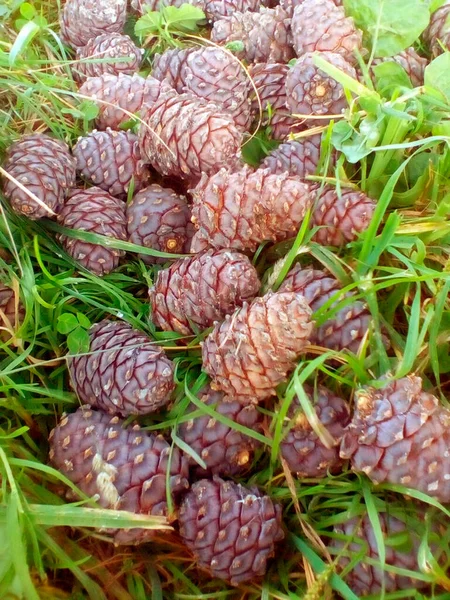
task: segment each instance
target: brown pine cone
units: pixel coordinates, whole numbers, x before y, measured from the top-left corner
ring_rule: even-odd
[[[192,241],[191,251],[197,252],[209,246],[216,248],[229,248],[254,251],[260,243],[267,240],[280,241],[295,236],[312,201],[308,186],[295,177],[290,177],[286,174],[274,175],[267,169],[259,169],[255,171],[246,166],[238,172],[230,173],[224,168],[211,177],[204,176],[196,188],[191,192],[194,200],[192,221],[199,227]]]
[[[301,4],[295,7],[291,23],[294,49],[299,57],[311,52],[330,52],[340,54],[343,58],[352,63],[356,60],[354,54],[355,50],[362,51],[362,32],[356,28],[353,19],[345,16],[344,8],[338,6],[331,0],[304,0]]]
[[[156,436],[140,429],[137,424],[124,429],[123,422],[116,416],[112,417],[100,411],[91,410],[89,406],[82,406],[74,414],[63,415],[59,423],[50,433],[50,450],[49,455],[51,464],[88,496],[97,498],[98,504],[104,508],[128,511],[132,513],[164,516],[168,515],[166,484],[168,479],[170,493],[175,500],[182,491],[188,488],[188,462],[177,448],[171,448],[162,436]],[[110,530],[116,544],[136,544],[146,542],[154,536],[154,530],[134,529]],[[70,490],[67,495],[72,500],[75,496]],[[169,478],[167,472],[170,467]]]
[[[263,111],[261,124],[263,127],[270,125],[271,137],[282,140],[286,138],[290,133],[294,133],[300,129],[299,125],[299,121],[292,116],[290,111],[287,107],[286,84],[286,77],[289,70],[289,66],[281,63],[258,63],[260,64],[250,65],[249,72],[258,93],[261,108],[258,99],[254,89],[251,95],[252,101],[252,111],[256,123],[259,119],[261,110]]]
[[[162,349],[155,345],[149,337],[125,323],[104,320],[92,326],[89,332],[90,338],[90,353],[67,359],[73,387],[82,402],[111,414],[118,414],[123,417],[136,414],[148,414],[168,404],[175,386],[173,379],[174,365],[167,357]]]
[[[298,119],[303,116],[310,125],[321,125],[329,123],[329,119],[317,118],[326,115],[339,115],[348,105],[344,90],[341,84],[314,65],[314,57],[319,56],[351,77],[356,79],[357,75],[355,69],[339,54],[328,52],[310,53],[302,55],[288,72],[286,78],[287,106]]]
[[[45,134],[31,134],[23,137],[13,144],[8,150],[7,159],[3,167],[6,172],[40,200],[42,204],[38,203],[12,181],[4,176],[3,181],[3,191],[15,212],[26,216],[33,220],[53,216],[61,207],[68,191],[75,183],[75,162],[66,144]]]
[[[135,10],[140,14],[144,14],[149,11],[158,11],[162,8],[166,6],[172,6],[179,7],[183,4],[191,4],[200,8],[204,11],[204,0],[131,0],[131,7]]]
[[[313,175],[316,171],[320,160],[321,134],[317,134],[297,140],[289,141],[281,145],[270,153],[261,164],[261,168],[267,168],[274,174],[288,173],[289,176],[303,179],[308,175]]]
[[[85,46],[91,39],[103,34],[120,33],[125,25],[127,4],[127,0],[67,0],[61,11],[59,20],[61,29],[61,37],[64,42],[73,48],[77,48]]]
[[[0,282],[0,338],[4,341],[10,338],[14,334],[15,330],[19,328],[22,323],[25,316],[25,308],[20,299],[16,294],[15,290],[10,286]]]
[[[413,47],[411,47],[394,56],[385,58],[377,58],[372,62],[372,66],[375,66],[384,62],[392,61],[398,63],[406,72],[412,83],[413,87],[418,87],[424,84],[424,77],[425,67],[427,66],[428,62],[426,58],[420,56]]]
[[[164,252],[178,254],[188,254],[192,238],[194,234],[194,227],[191,221],[191,211],[185,196],[179,195],[169,188],[164,188],[156,184],[152,184],[135,195],[131,202],[127,204],[126,211],[128,227],[129,242]],[[163,263],[168,259],[144,255],[138,255],[146,264]]]
[[[143,49],[137,47],[129,36],[116,33],[105,33],[89,40],[85,46],[77,49],[77,62],[72,67],[72,71],[74,78],[78,81],[85,81],[87,77],[96,77],[108,73],[118,75],[121,73],[132,75],[139,70],[142,61]],[[122,60],[127,58],[131,60]]]
[[[280,0],[279,4],[281,7],[288,15],[291,19],[293,16],[294,10],[296,7],[304,2],[304,0]],[[338,6],[342,6],[342,0],[332,0],[335,5]]]
[[[99,108],[99,114],[96,119],[97,129],[104,130],[108,127],[117,130],[121,124],[131,120],[134,114],[139,113],[143,105],[149,105],[156,101],[162,89],[161,82],[152,77],[144,78],[136,74],[132,76],[120,73],[119,75],[104,74],[98,77],[90,78],[79,88],[79,93],[90,98],[96,102]]]
[[[205,414],[184,422],[178,427],[178,436],[199,455],[206,465],[206,470],[199,465],[194,458],[190,458],[191,471],[198,477],[202,477],[214,475],[229,476],[236,476],[245,472],[249,467],[252,461],[254,450],[259,444],[255,439],[244,434],[231,427],[220,422],[217,418]],[[243,406],[238,402],[226,397],[223,393],[211,390],[209,386],[200,393],[200,400],[207,405],[213,407],[216,412],[238,424],[261,433],[263,416],[254,405]],[[184,414],[188,415],[199,409],[192,403]]]
[[[424,40],[429,46],[434,56],[441,54],[445,48],[450,49],[450,1],[447,0],[443,5],[434,12],[431,16],[430,24],[423,34]]]
[[[210,251],[205,253],[176,261],[170,267],[159,272],[153,287],[149,290],[153,322],[165,331],[173,330],[185,335],[191,335],[197,329],[202,330],[212,326],[215,322],[223,320],[225,316],[255,297],[259,290],[260,284],[256,271],[247,256],[227,250]]]
[[[201,177],[202,173],[211,174],[223,167],[233,168],[239,161],[242,133],[237,129],[231,116],[219,110],[215,104],[204,101],[191,94],[178,94],[173,91],[166,91],[153,105],[144,107],[139,132],[140,143],[142,153],[160,174],[196,181]]]
[[[106,131],[93,131],[85,137],[81,137],[72,151],[76,160],[76,167],[81,176],[112,195],[125,199],[131,185],[135,193],[141,190],[146,184],[150,177],[150,173],[141,155],[138,138],[135,134],[128,131],[114,131],[107,127]]]
[[[184,90],[185,83],[182,77],[182,70],[190,53],[194,52],[196,48],[174,48],[166,50],[163,54],[156,54],[153,59],[152,76],[161,82],[165,82],[174,88],[178,93],[182,93]]]
[[[317,418],[330,436],[334,439],[334,444],[330,447],[325,446],[315,432],[302,410],[297,395],[289,407],[288,416],[293,424],[280,444],[280,451],[290,470],[297,473],[297,477],[308,477],[317,478],[326,477],[327,473],[337,473],[341,471],[343,462],[339,455],[339,445],[345,429],[350,420],[349,408],[346,402],[325,387],[319,386],[316,391],[313,386],[303,385],[304,389],[310,400],[314,406]]]
[[[93,187],[86,190],[74,190],[69,196],[63,208],[58,215],[58,222],[63,226],[76,230],[85,231],[107,236],[117,240],[127,241],[125,206],[123,202],[97,187]],[[57,235],[67,252],[85,268],[95,274],[104,275],[116,268],[119,264],[120,258],[126,254],[122,251],[62,235]]]
[[[273,556],[276,542],[284,538],[281,519],[281,507],[273,503],[270,497],[262,495],[256,487],[248,488],[230,481],[225,481],[216,476],[212,481],[204,479],[195,483],[183,499],[179,513],[180,533],[184,542],[193,553],[199,565],[213,576],[227,581],[233,585],[252,580],[265,574],[267,567],[267,559]]]
[[[230,16],[237,12],[245,13],[246,12],[258,12],[262,4],[259,0],[206,0],[204,10],[208,20],[213,22],[225,17]]]
[[[249,62],[275,62],[286,63],[294,56],[290,28],[290,20],[278,6],[276,9],[261,8],[259,12],[235,12],[229,17],[225,17],[215,22],[211,34],[211,41],[220,45],[225,45],[234,41],[241,41],[244,45],[244,50],[237,55]]]
[[[203,369],[213,380],[211,387],[217,389],[245,404],[256,403],[275,394],[276,386],[286,380],[289,373],[294,369],[296,359],[308,344],[312,333],[311,309],[302,295],[293,293],[270,293],[261,298],[256,298],[250,305],[245,304],[232,315],[227,315],[224,322],[216,325],[211,333],[202,344]]]
[[[371,221],[376,205],[375,201],[366,196],[363,192],[351,189],[342,189],[339,197],[334,187],[325,186],[313,208],[311,223],[311,227],[320,227],[313,237],[314,241],[320,244],[339,247],[357,239],[358,235],[367,229]]]
[[[390,383],[386,383],[379,389],[368,387],[362,389],[358,394],[354,415],[341,444],[341,458],[350,459],[352,470],[365,473],[375,484],[385,482],[419,490],[443,503],[450,502],[449,452],[450,440],[450,410],[442,406],[436,397],[423,391],[421,378],[412,375]]]

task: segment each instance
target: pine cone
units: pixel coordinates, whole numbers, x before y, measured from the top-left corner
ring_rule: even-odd
[[[6,172],[24,186],[40,200],[45,206],[41,206],[12,181],[4,177],[3,190],[6,197],[10,202],[12,208],[16,213],[25,215],[34,220],[50,216],[60,209],[69,188],[75,184],[75,161],[71,155],[68,147],[65,143],[44,134],[33,134],[22,137],[9,148],[6,162],[3,167]]]
[[[339,197],[335,188],[330,186],[325,186],[314,206],[311,221],[311,227],[321,227],[314,235],[313,240],[320,244],[339,247],[357,239],[358,235],[367,229],[371,221],[376,206],[375,202],[360,191],[343,188]]]
[[[356,79],[357,75],[355,70],[341,55],[328,52],[308,53],[301,56],[287,74],[286,83],[287,104],[292,113],[298,117],[302,116],[312,125],[322,125],[327,123],[329,119],[319,119],[313,117],[326,115],[339,115],[348,105],[344,90],[341,84],[314,65],[314,57],[319,56],[351,77]]]
[[[289,141],[281,145],[270,153],[261,164],[261,168],[268,168],[272,174],[277,174],[288,173],[289,176],[303,179],[308,175],[312,175],[316,172],[320,159],[321,135],[317,134],[308,137],[302,138],[297,141]]]
[[[98,504],[104,508],[128,511],[132,513],[164,516],[168,514],[166,484],[168,478],[170,492],[175,500],[179,493],[188,487],[188,463],[177,448],[171,448],[162,436],[156,436],[143,430],[136,424],[125,429],[121,420],[98,411],[91,410],[89,406],[82,406],[73,414],[63,415],[59,423],[50,433],[50,458],[52,465],[77,486],[87,496],[98,498]],[[129,530],[113,530],[115,544],[135,544],[147,541],[154,536],[154,531],[135,528]],[[73,499],[74,493],[68,492],[68,497]],[[167,478],[168,467],[171,473]]]
[[[61,225],[76,230],[85,231],[107,236],[119,240],[127,241],[125,209],[124,203],[96,186],[86,190],[74,190],[70,195],[59,215],[58,220]],[[59,234],[58,239],[63,243],[65,250],[86,269],[98,275],[105,275],[117,267],[121,256],[125,256],[125,252],[74,238],[70,238]]]
[[[139,146],[138,136],[127,131],[113,131],[107,127],[106,131],[93,131],[88,136],[80,138],[73,150],[77,169],[83,177],[114,196],[125,199],[127,194],[131,184],[135,193],[145,186],[150,176],[149,171],[142,158]]]
[[[232,116],[237,127],[247,130],[251,124],[250,102],[249,97],[251,85],[250,80],[239,60],[228,52],[216,47],[205,47],[189,53],[181,69],[181,78],[185,85],[185,90],[192,93],[198,97],[216,104],[219,108]]]
[[[191,212],[185,196],[179,195],[169,188],[164,188],[156,184],[152,184],[135,195],[131,202],[127,204],[126,211],[128,226],[129,242],[164,252],[177,254],[188,253],[195,228],[191,222]],[[165,263],[167,259],[144,255],[138,255],[146,264]]]
[[[286,92],[286,76],[289,70],[288,64],[276,63],[269,64],[261,63],[249,66],[249,72],[256,87],[263,112],[262,119],[262,126],[270,125],[271,135],[274,139],[285,139],[290,133],[294,133],[299,130],[299,125],[298,120],[292,117],[286,103],[287,99]],[[252,93],[252,111],[256,120],[259,120],[260,114],[260,106],[256,93]]]
[[[99,108],[99,114],[96,119],[97,129],[104,130],[108,127],[119,130],[120,125],[130,120],[134,114],[138,113],[144,104],[149,105],[157,100],[162,89],[161,82],[152,77],[143,78],[136,74],[131,76],[120,73],[119,75],[105,74],[101,76],[88,79],[79,89],[80,94],[91,98],[96,101]]]
[[[212,576],[225,580],[234,585],[265,575],[267,559],[273,555],[275,542],[282,540],[284,536],[281,520],[281,508],[267,496],[263,496],[256,487],[246,488],[241,485],[215,477],[212,481],[204,479],[195,483],[183,499],[179,513],[180,533],[184,542],[193,553],[200,567],[207,570]]]
[[[339,310],[332,318],[319,327],[314,329],[310,339],[312,343],[337,351],[347,349],[357,355],[362,342],[367,335],[372,318],[365,304],[359,301],[355,301]],[[310,268],[302,268],[300,264],[296,264],[288,274],[280,287],[278,292],[293,292],[302,294],[305,298],[314,313],[333,297],[337,297],[334,305],[345,297],[352,297],[352,293],[339,294],[340,288],[339,282],[329,273],[323,270],[318,270]]]
[[[159,272],[154,285],[149,291],[153,322],[164,330],[169,331],[173,330],[188,336],[197,329],[203,330],[211,326],[214,322],[223,320],[226,315],[231,313],[245,302],[254,298],[258,292],[260,284],[256,270],[246,256],[226,250],[207,252],[190,258],[186,258],[175,262],[170,267]]]
[[[194,52],[195,48],[176,48],[167,50],[163,53],[154,55],[153,62],[152,76],[161,82],[165,81],[169,85],[173,87],[178,93],[182,93],[184,89],[185,83],[182,77],[182,70],[190,53]]]
[[[344,579],[353,592],[359,596],[373,595],[373,597],[380,597],[381,591],[385,594],[400,590],[413,589],[419,589],[429,586],[426,582],[404,576],[385,568],[381,568],[375,565],[381,560],[375,534],[369,517],[366,515],[359,518],[352,518],[347,523],[336,525],[333,532],[340,536],[346,536],[346,539],[333,539],[331,546],[339,553],[344,553],[338,558],[339,566],[344,570],[357,555],[360,559]],[[385,543],[385,565],[414,572],[420,573],[418,561],[419,546],[421,541],[417,531],[417,520],[409,524],[407,514],[401,520],[390,514],[377,512],[384,539],[404,539],[404,543],[399,547],[393,544]],[[365,562],[367,558],[371,559],[371,563]]]
[[[87,77],[96,77],[108,73],[117,75],[121,73],[133,75],[140,68],[142,57],[144,51],[136,46],[129,36],[116,33],[105,33],[89,40],[85,46],[77,49],[77,62],[72,68],[74,78],[78,81],[85,81]],[[122,60],[127,58],[131,60]]]
[[[317,397],[313,386],[304,385],[304,389],[314,406],[317,417],[328,433],[334,440],[336,444],[331,447],[325,446],[315,432],[302,410],[297,395],[288,410],[288,416],[294,424],[280,444],[280,451],[290,470],[297,473],[297,477],[311,477],[315,478],[324,477],[329,473],[338,473],[341,469],[343,461],[339,456],[339,445],[344,432],[344,428],[348,425],[350,418],[349,408],[345,401],[326,388],[321,386],[317,387]]]
[[[25,316],[25,309],[20,299],[16,295],[14,289],[4,283],[0,283],[0,336],[3,341],[8,340],[18,327],[19,328]]]
[[[191,192],[194,200],[192,220],[199,228],[193,239],[191,251],[198,252],[208,245],[216,248],[229,248],[254,251],[260,243],[267,240],[280,241],[295,236],[307,211],[311,205],[311,197],[308,186],[299,180],[286,174],[274,175],[267,169],[252,170],[246,166],[241,170],[231,174],[224,168],[210,178],[204,176],[197,187]]]
[[[206,464],[206,470],[199,466],[194,459],[190,458],[191,469],[197,477],[216,475],[229,476],[243,474],[251,464],[255,447],[259,444],[255,439],[246,435],[208,415],[204,415],[183,422],[178,429],[178,436],[198,454]],[[254,431],[261,432],[263,416],[254,405],[244,406],[240,403],[224,396],[224,393],[212,391],[209,386],[200,393],[200,400],[208,406],[212,406],[217,413],[229,419]],[[191,413],[199,409],[192,403],[184,414]]]
[[[292,293],[271,293],[261,298],[256,298],[250,305],[245,304],[231,316],[227,315],[224,322],[216,325],[211,333],[202,344],[203,369],[213,379],[212,388],[219,389],[242,403],[256,403],[275,394],[275,389],[278,384],[284,381],[295,366],[295,360],[308,344],[312,332],[311,311],[303,295]]]
[[[411,47],[394,56],[383,58],[377,58],[372,62],[372,66],[375,66],[384,62],[392,61],[397,63],[405,70],[411,81],[413,87],[418,87],[424,84],[424,76],[425,68],[428,63],[427,59],[420,56],[413,47]]]
[[[424,39],[429,46],[434,56],[436,56],[442,53],[444,48],[450,49],[450,2],[447,0],[444,5],[437,9],[431,16],[430,24],[423,34]]]
[[[67,0],[60,14],[61,37],[64,42],[74,48],[84,47],[91,39],[103,34],[108,34],[121,32],[125,24],[126,16],[127,0]]]
[[[259,0],[206,0],[204,10],[208,20],[213,22],[225,17],[230,16],[237,12],[245,13],[246,12],[259,12],[262,2]]]
[[[331,0],[304,0],[301,4],[295,7],[291,23],[294,49],[299,57],[311,52],[330,52],[339,54],[349,62],[355,62],[354,50],[362,51],[362,32],[356,28],[353,19],[345,16],[344,8],[338,6]]]
[[[172,91],[164,93],[152,106],[146,106],[143,111],[142,118],[144,122],[140,125],[139,134],[142,153],[161,175],[168,175],[196,181],[203,173],[210,174],[223,167],[234,167],[239,160],[242,134],[236,127],[230,115],[220,111],[215,104],[206,102],[190,94],[178,94]]]
[[[278,8],[274,9],[261,8],[259,12],[235,12],[229,17],[225,17],[215,22],[211,34],[211,41],[220,45],[225,45],[234,41],[241,41],[244,45],[244,51],[237,55],[249,62],[274,62],[287,63],[294,55],[290,30],[290,21],[286,14]]]
[[[163,350],[156,346],[149,337],[125,323],[104,320],[90,328],[90,354],[67,359],[73,387],[82,402],[111,414],[118,414],[123,417],[135,414],[148,414],[168,404],[175,386],[173,381],[174,365],[166,356]]]
[[[450,411],[439,404],[437,397],[422,391],[422,379],[412,375],[386,384],[380,389],[368,387],[359,392],[352,422],[342,440],[341,449],[341,458],[350,459],[352,470],[365,473],[375,484],[386,482],[418,490],[425,493],[443,503],[450,502],[450,487],[448,451],[450,443]]]
[[[279,4],[281,8],[285,11],[290,18],[294,17],[293,16],[294,10],[296,7],[304,2],[304,0],[280,0]],[[337,6],[342,6],[342,0],[333,0],[333,3]]]
[[[204,10],[204,0],[131,0],[131,7],[135,10],[140,14],[144,14],[149,11],[158,11],[162,8],[166,6],[172,6],[179,7],[183,4],[191,4],[200,8]]]

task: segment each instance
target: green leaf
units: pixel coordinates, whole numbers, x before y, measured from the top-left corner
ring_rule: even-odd
[[[425,69],[425,86],[430,87],[438,91],[448,100],[450,99],[450,52],[442,54],[433,60]]]
[[[376,90],[388,97],[391,95],[393,91],[399,88],[406,88],[410,89],[413,87],[411,81],[406,72],[399,64],[391,60],[389,60],[373,67],[376,83]]]
[[[29,45],[34,38],[40,30],[40,27],[33,21],[28,21],[21,29],[15,40],[10,52],[9,57],[9,65],[12,66],[14,65],[17,58]]]
[[[237,41],[232,41],[226,44],[225,47],[226,49],[235,54],[239,54],[245,50],[245,44],[241,41],[239,40],[235,40]]]
[[[24,2],[20,7],[20,13],[24,18],[28,20],[32,20],[35,16],[36,14],[36,10],[34,6],[27,2]]]
[[[87,331],[81,327],[77,327],[68,335],[67,340],[67,344],[70,354],[74,355],[88,352],[90,347],[90,342],[89,335]]]
[[[360,161],[361,159],[370,154],[378,142],[382,133],[382,120],[369,115],[360,122],[359,132],[346,121],[340,121],[334,125],[331,137],[331,142],[336,149],[343,153],[349,162],[354,164]]]
[[[180,7],[168,6],[162,9],[163,18],[165,19],[170,31],[185,32],[194,32],[198,31],[198,24],[206,19],[204,12],[198,7],[188,4],[182,4]]]
[[[76,316],[71,313],[64,313],[58,317],[57,324],[57,331],[62,334],[67,334],[73,330],[78,327],[79,324]]]
[[[77,312],[76,316],[81,327],[88,329],[90,328],[91,324],[90,320],[83,314],[79,312]]]
[[[88,121],[95,119],[99,113],[99,107],[94,101],[84,100],[78,107],[79,111],[82,113],[82,117]]]
[[[136,35],[140,37],[145,37],[149,35],[156,34],[160,31],[163,23],[162,14],[157,11],[151,11],[146,13],[136,22],[134,30]]]
[[[428,25],[430,17],[429,8],[423,0],[344,0],[344,5],[347,15],[353,17],[357,26],[363,30],[365,45],[374,49],[374,55],[378,57],[392,56],[412,45]]]

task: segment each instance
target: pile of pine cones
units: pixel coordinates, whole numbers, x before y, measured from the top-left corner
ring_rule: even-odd
[[[312,345],[357,353],[368,341],[371,317],[365,304],[342,289],[338,280],[324,269],[296,264],[278,290],[260,295],[261,281],[250,257],[262,243],[293,239],[308,217],[314,242],[337,248],[356,240],[368,227],[377,203],[352,185],[340,189],[311,182],[321,160],[321,135],[307,130],[340,116],[348,103],[342,86],[315,65],[318,55],[351,77],[358,78],[355,52],[364,55],[362,35],[337,0],[283,0],[270,8],[255,0],[195,0],[210,21],[212,45],[175,48],[154,57],[151,77],[138,75],[144,53],[123,31],[127,14],[127,0],[67,0],[60,15],[61,38],[77,53],[72,72],[82,98],[91,97],[99,106],[95,129],[79,139],[73,148],[45,133],[28,134],[11,145],[5,165],[4,193],[14,211],[33,219],[56,219],[64,228],[98,234],[165,253],[191,255],[171,261],[142,254],[145,263],[163,265],[149,291],[152,320],[156,327],[185,336],[198,335],[212,328],[201,343],[203,369],[211,381],[198,395],[205,414],[188,418],[197,407],[191,404],[176,433],[193,452],[188,456],[168,441],[168,435],[154,435],[134,425],[125,427],[121,419],[150,413],[170,405],[174,389],[174,364],[150,338],[123,322],[104,320],[90,329],[90,354],[68,359],[71,383],[84,406],[62,418],[50,435],[50,460],[55,467],[102,506],[141,514],[168,515],[167,493],[171,494],[177,513],[180,535],[202,568],[234,585],[263,575],[276,543],[284,537],[280,506],[257,489],[248,488],[229,479],[247,473],[261,444],[250,432],[263,432],[263,417],[257,406],[272,407],[277,385],[287,381],[299,359]],[[324,433],[320,438],[303,413],[299,399],[295,397],[288,412],[289,426],[279,449],[288,469],[300,477],[321,477],[342,471],[345,461],[376,483],[389,482],[420,490],[443,502],[450,502],[449,411],[422,389],[420,379],[413,376],[360,391],[352,416],[348,402],[325,387],[304,386]],[[67,253],[83,268],[102,277],[124,261],[125,251],[61,234],[59,238]],[[377,566],[351,572],[347,581],[358,594],[391,591],[419,584],[396,574],[385,583]],[[256,170],[242,163],[240,147],[260,123],[281,143]],[[422,84],[425,60],[410,49],[393,58],[403,66],[416,86]],[[426,39],[432,48],[450,36],[444,17],[450,10],[445,4],[429,28]],[[116,544],[147,542],[155,534],[146,529],[111,531]],[[415,546],[386,556],[386,563],[418,570]],[[378,552],[369,520],[349,523],[347,533],[357,530],[375,559]],[[327,302],[330,308],[342,302],[331,319],[317,327],[311,316]],[[160,0],[132,0],[133,11],[159,10]],[[406,525],[388,514],[381,523],[386,532],[400,532]],[[217,414],[248,429],[247,435],[214,418]],[[225,47],[231,41],[243,42],[236,56]],[[138,115],[136,133],[121,126]],[[12,301],[6,290],[3,307]],[[294,141],[291,133],[305,133]]]

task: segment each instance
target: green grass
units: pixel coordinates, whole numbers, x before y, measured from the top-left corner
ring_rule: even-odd
[[[384,595],[385,600],[416,598],[450,599],[449,510],[423,494],[389,485],[372,486],[367,479],[347,472],[319,480],[298,480],[283,469],[278,448],[288,426],[285,417],[295,394],[299,395],[304,412],[311,418],[314,412],[301,387],[304,380],[320,381],[350,400],[357,388],[388,374],[399,377],[415,371],[446,406],[450,383],[450,225],[447,218],[450,207],[450,154],[449,103],[431,89],[398,90],[385,74],[382,82],[389,94],[367,82],[358,84],[322,64],[357,97],[344,119],[325,130],[324,157],[332,143],[344,151],[335,168],[324,168],[310,180],[342,184],[351,181],[379,201],[370,227],[360,239],[337,253],[313,243],[307,221],[294,241],[260,248],[253,259],[263,281],[263,290],[278,287],[294,261],[328,267],[346,288],[367,300],[373,319],[372,334],[359,355],[328,353],[318,348],[299,364],[289,383],[280,389],[277,405],[261,409],[267,417],[264,435],[233,425],[263,443],[244,482],[258,485],[283,505],[287,536],[263,581],[234,589],[199,572],[174,532],[159,531],[155,542],[135,548],[111,546],[106,535],[90,527],[164,527],[158,519],[103,510],[87,497],[68,504],[61,493],[72,484],[48,465],[48,435],[63,411],[73,411],[79,402],[69,387],[65,356],[69,352],[67,335],[61,332],[61,321],[82,314],[91,324],[109,316],[122,319],[145,332],[165,348],[177,365],[175,402],[169,410],[140,419],[146,429],[171,431],[174,443],[192,454],[175,433],[191,400],[200,414],[205,412],[228,424],[227,419],[195,398],[204,383],[198,344],[205,334],[176,343],[178,336],[156,331],[148,319],[147,289],[156,272],[137,259],[138,246],[107,240],[114,247],[127,250],[128,262],[101,279],[78,267],[56,242],[55,233],[62,232],[92,241],[104,241],[97,235],[68,231],[51,222],[31,222],[12,213],[5,201],[0,216],[0,244],[13,258],[0,258],[0,280],[12,286],[25,305],[25,317],[18,331],[3,333],[0,347],[0,598],[123,600],[273,599],[284,600],[331,598],[338,594],[347,600],[356,600],[336,566],[337,556],[332,552],[333,526],[368,513],[375,529],[382,569],[391,570],[383,561],[388,544],[402,544],[404,540],[383,540],[377,514],[388,511],[404,521],[420,537],[420,572],[414,575],[431,586],[424,594],[415,589]],[[93,127],[93,105],[78,96],[70,74],[71,59],[56,35],[58,6],[50,0],[36,3],[27,28],[17,11],[0,17],[0,154],[23,133],[48,130],[70,144]],[[263,130],[246,147],[247,160],[256,162],[274,146]],[[334,297],[314,315],[319,325],[349,300],[332,307]],[[351,556],[351,565],[367,558],[363,552]],[[368,130],[378,136],[375,147],[369,146]],[[392,348],[387,352],[381,336],[387,336]],[[18,8],[21,2],[8,1],[5,7]],[[404,494],[422,502],[421,506],[405,498]],[[150,62],[154,46],[147,53]]]

